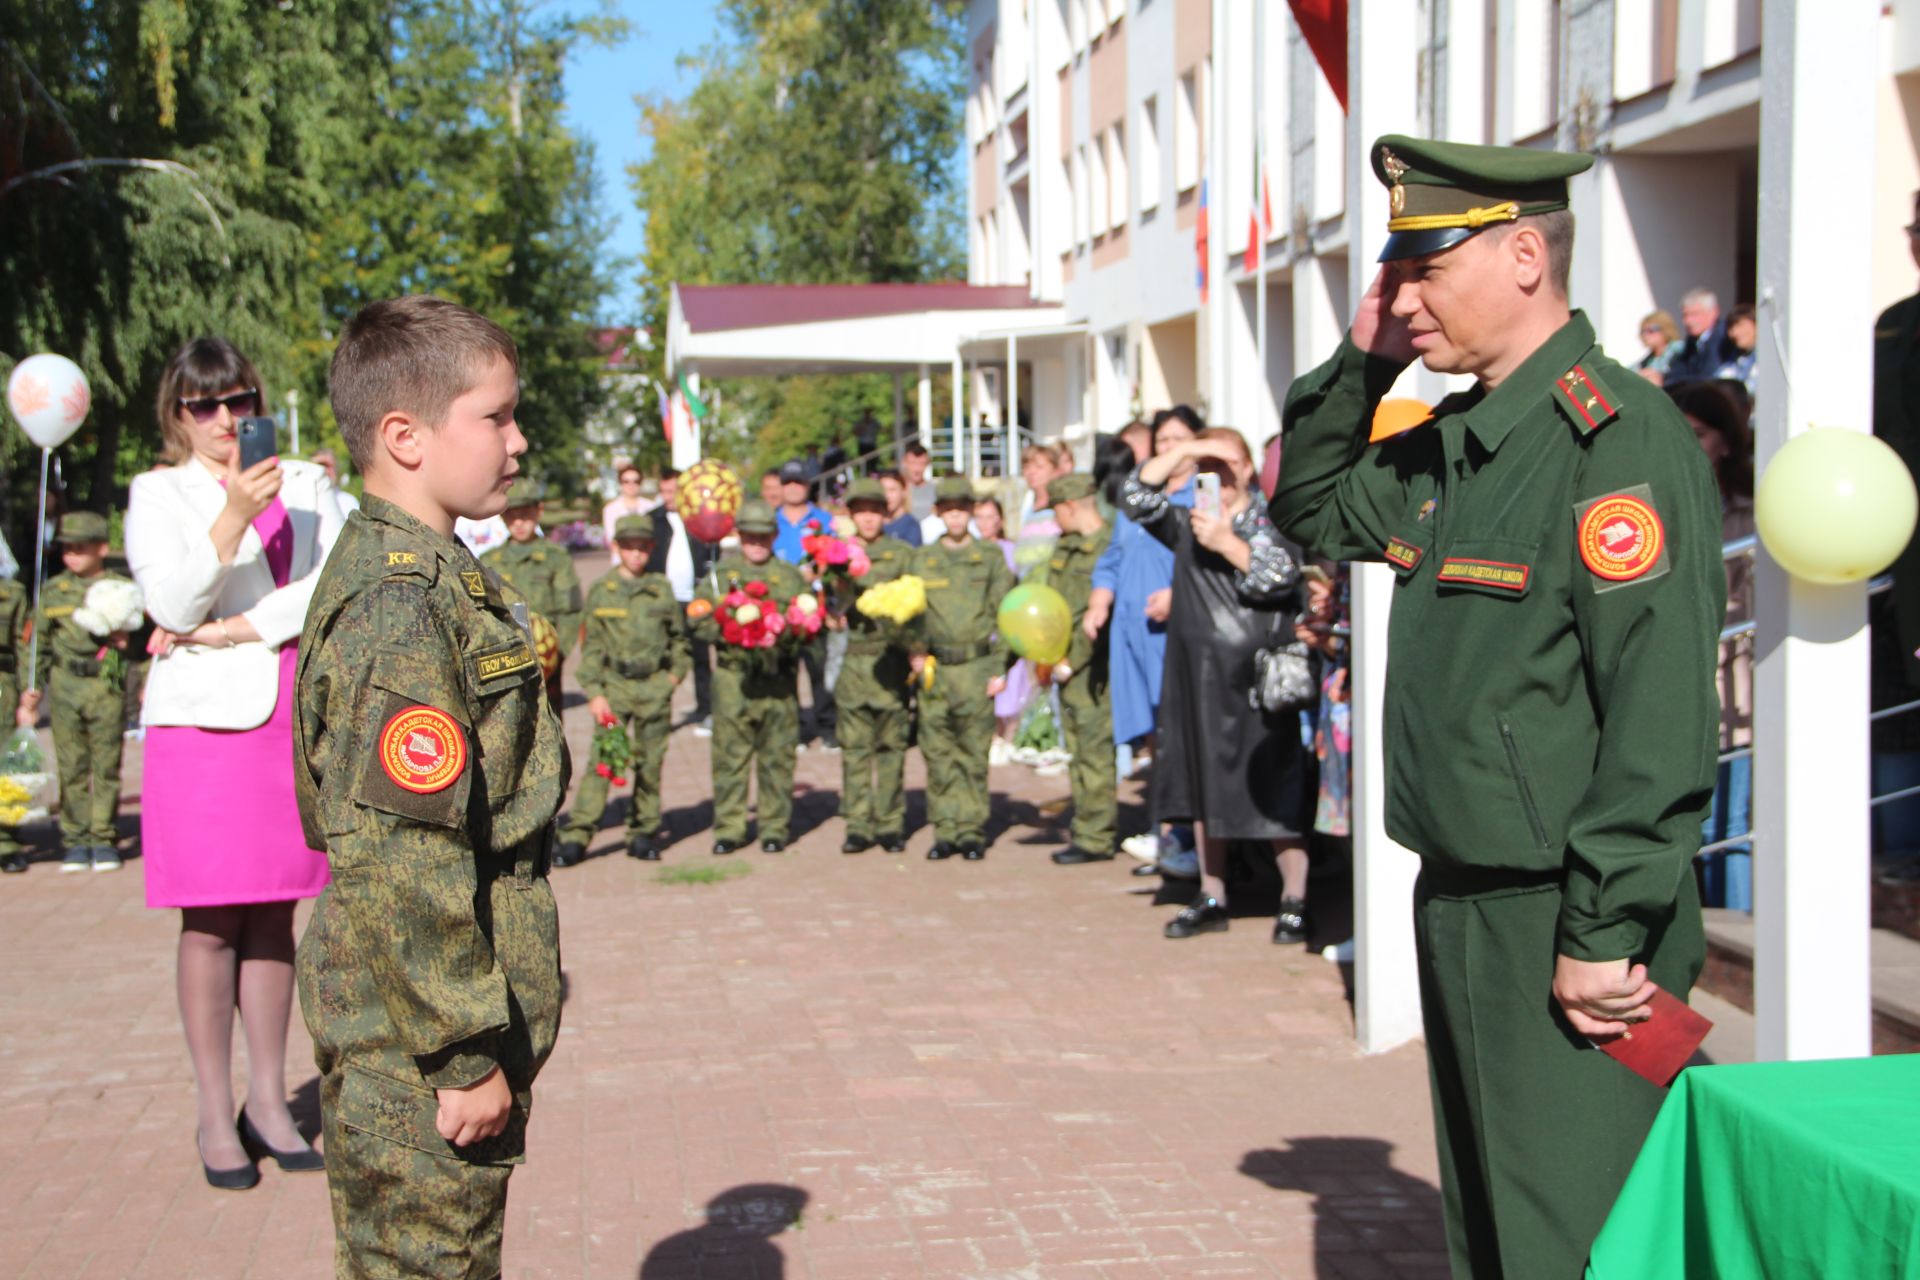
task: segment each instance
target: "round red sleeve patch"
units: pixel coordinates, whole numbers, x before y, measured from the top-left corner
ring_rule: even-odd
[[[457,780],[466,767],[466,741],[457,722],[443,711],[423,704],[404,708],[390,717],[380,734],[378,746],[382,768],[394,784],[412,793],[427,794],[441,791]]]
[[[1627,581],[1641,576],[1656,565],[1664,548],[1664,527],[1653,507],[1639,498],[1618,494],[1595,501],[1582,517],[1578,531],[1578,546],[1583,563],[1597,576],[1610,581]]]

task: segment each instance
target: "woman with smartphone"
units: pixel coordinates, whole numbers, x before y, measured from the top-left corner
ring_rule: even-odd
[[[128,563],[156,626],[149,648],[154,657],[143,704],[142,848],[149,908],[179,908],[178,997],[198,1091],[198,1147],[207,1183],[220,1189],[247,1189],[260,1180],[254,1158],[271,1154],[284,1171],[318,1170],[323,1163],[296,1128],[287,1104],[284,1070],[288,1022],[293,1001],[294,910],[328,883],[326,856],[306,847],[292,787],[292,699],[297,641],[318,573],[344,520],[324,469],[279,458],[260,376],[250,361],[223,337],[199,337],[182,346],[162,372],[156,408],[166,467],[137,476],[131,486],[125,528]],[[236,1119],[232,1106],[232,1029],[237,1007],[251,1065],[245,1103]]]
[[[1253,699],[1255,652],[1293,641],[1293,621],[1301,606],[1300,550],[1276,532],[1255,495],[1253,454],[1238,431],[1216,425],[1148,460],[1129,479],[1123,493],[1124,512],[1175,553],[1159,731],[1159,758],[1153,774],[1153,808],[1161,820],[1194,822],[1201,859],[1200,893],[1164,929],[1170,939],[1227,929],[1229,920],[1225,874],[1229,840],[1268,841],[1278,857],[1284,889],[1272,936],[1276,944],[1306,940],[1307,833],[1313,799],[1312,772],[1295,712],[1268,713]],[[1169,480],[1188,466],[1194,470],[1192,510],[1175,507],[1164,492]]]

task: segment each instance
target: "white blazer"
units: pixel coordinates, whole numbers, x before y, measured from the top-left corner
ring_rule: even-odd
[[[180,645],[152,664],[143,705],[143,724],[246,730],[264,724],[272,714],[278,691],[279,648],[299,636],[318,575],[345,521],[331,481],[320,466],[285,460],[280,496],[290,519],[294,543],[288,586],[276,588],[259,534],[250,524],[231,563],[220,563],[209,533],[227,499],[223,484],[199,462],[190,460],[173,468],[141,474],[132,480],[125,522],[126,552],[132,575],[144,594],[146,610],[159,627],[186,633],[209,619],[242,614],[261,636],[261,641],[227,647]]]

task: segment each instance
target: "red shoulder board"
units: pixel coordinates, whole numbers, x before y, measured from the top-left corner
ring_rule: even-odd
[[[1576,365],[1556,380],[1556,400],[1578,428],[1585,432],[1596,430],[1617,416],[1616,399],[1581,365]]]

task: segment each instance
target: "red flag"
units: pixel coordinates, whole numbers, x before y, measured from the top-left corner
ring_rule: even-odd
[[[1204,303],[1208,298],[1209,286],[1208,263],[1208,186],[1204,177],[1201,182],[1195,229],[1195,241],[1197,260],[1197,283],[1200,301]]]
[[[1269,189],[1262,155],[1256,147],[1255,195],[1249,214],[1248,238],[1244,256],[1244,268],[1247,273],[1256,273],[1263,258],[1264,241],[1272,234],[1273,223]]]
[[[1347,44],[1348,10],[1347,0],[1288,0],[1291,11],[1343,111],[1348,110],[1347,71]]]

